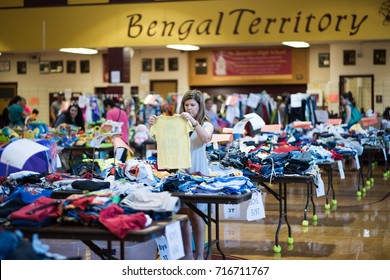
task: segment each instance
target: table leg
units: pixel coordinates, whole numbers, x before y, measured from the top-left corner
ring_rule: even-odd
[[[371,179],[372,175],[372,152],[368,152],[368,165],[367,178],[366,176],[367,181]]]
[[[364,189],[365,191],[364,178],[363,167],[361,157],[362,156],[358,156],[359,163],[360,167],[359,172],[358,186],[357,195],[359,197],[361,197],[360,185],[362,184],[362,190]]]
[[[212,243],[213,243],[212,239],[212,235],[211,230],[212,230],[211,205],[210,203],[207,203],[207,227],[208,225],[207,231],[208,241],[207,252],[205,258],[205,260],[209,259],[211,255],[212,247]]]
[[[107,241],[108,245],[109,248],[105,251],[106,250],[103,250],[92,241],[90,240],[80,240],[88,247],[97,255],[102,259],[104,260],[111,259],[116,259],[116,258],[112,256],[112,252],[111,241]]]
[[[125,249],[124,242],[122,239],[120,242],[120,258],[121,260],[125,260]]]
[[[330,208],[329,201],[329,197],[328,199],[330,190],[332,187],[332,192],[333,190],[333,186],[331,186],[331,177],[330,173],[332,172],[332,168],[325,167],[324,169],[326,172],[328,177],[327,180],[328,178],[328,183],[326,195],[326,199],[325,208]]]
[[[311,194],[310,196],[311,191],[310,184],[311,183],[307,183],[307,195],[306,204],[304,210],[304,218],[302,224],[302,226],[308,226],[307,213],[308,208],[310,199]]]
[[[330,167],[329,174],[330,184],[332,192],[332,196],[335,203],[336,201],[336,197],[333,184],[333,172],[332,167]],[[333,204],[333,201],[332,202]]]
[[[280,229],[283,221],[283,213],[284,215],[283,206],[282,187],[282,183],[279,183],[279,193],[278,197],[279,203],[279,220],[277,228],[275,235],[275,242],[274,251],[278,254],[281,250],[278,240],[279,238]]]
[[[311,185],[309,186],[310,190],[310,196],[313,208],[313,218],[312,216],[313,221],[317,221],[316,208],[314,200],[313,190],[313,186],[314,184],[312,180],[307,184]]]
[[[215,217],[215,225],[216,229],[215,236],[216,236],[215,241],[217,249],[220,254],[225,261],[226,257],[221,248],[220,249],[220,245],[219,240],[220,242],[219,233],[220,228],[219,225],[219,205],[217,202],[215,205],[216,216]]]
[[[288,237],[292,237],[291,231],[291,227],[288,220],[287,209],[287,185],[285,182],[283,185],[283,205],[284,203],[283,215],[288,228]]]

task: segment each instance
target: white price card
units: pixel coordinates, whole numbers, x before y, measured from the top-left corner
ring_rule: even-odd
[[[256,108],[257,108],[260,101],[260,94],[256,94],[250,93],[247,102],[247,106],[248,106],[255,109]]]
[[[250,221],[257,220],[261,219],[265,217],[265,212],[264,205],[263,203],[261,194],[258,192],[253,192],[252,195],[250,203],[247,209],[247,220]]]
[[[224,204],[224,218],[227,219],[239,219],[240,217],[240,205],[238,204]]]
[[[184,256],[184,251],[183,242],[180,225],[180,221],[176,221],[176,222],[170,224],[166,226],[165,233],[168,245],[169,255],[170,259],[175,260],[176,260]]]
[[[360,163],[358,155],[356,153],[355,158],[357,171],[358,170],[360,169]]]
[[[342,162],[341,160],[337,160],[337,163],[340,176],[340,179],[345,179],[345,176]]]
[[[56,155],[56,166],[57,168],[61,168],[62,166],[62,165],[59,155]]]
[[[325,194],[324,182],[323,181],[321,177],[319,176],[320,177],[316,179],[316,196],[319,197],[324,196]]]
[[[253,130],[256,130],[262,128],[265,124],[264,120],[257,114],[255,113],[251,113],[244,115],[245,119],[248,119],[252,126]]]
[[[101,134],[96,136],[91,140],[90,145],[91,146],[97,148],[99,148],[100,147],[102,142],[107,136],[108,135]]]
[[[235,134],[243,134],[245,130],[245,127],[247,123],[250,120],[246,119],[244,119],[240,121],[233,127],[233,129],[232,133]]]
[[[166,236],[162,236],[155,239],[158,249],[160,255],[160,259],[163,260],[168,260],[170,259],[169,254],[168,246],[167,241],[165,237]]]

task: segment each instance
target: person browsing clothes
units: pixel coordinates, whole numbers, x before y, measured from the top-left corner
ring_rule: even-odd
[[[54,124],[55,129],[56,128],[62,124],[66,124],[73,125],[79,127],[83,130],[85,129],[85,121],[82,112],[81,108],[76,104],[71,104],[67,110],[59,115],[57,119]]]
[[[362,117],[362,115],[356,107],[355,102],[355,101],[351,92],[349,90],[349,92],[341,94],[341,96],[340,100],[342,107],[343,111],[342,114],[342,118],[343,124],[347,124],[348,129],[349,128],[360,121]]]
[[[180,108],[180,116],[184,119],[189,121],[195,130],[191,133],[190,140],[191,166],[188,172],[193,173],[197,172],[207,176],[209,175],[208,162],[206,150],[206,145],[211,139],[214,129],[206,113],[204,97],[202,92],[198,90],[189,90],[184,94]],[[196,251],[194,255],[194,259],[200,260],[204,259],[205,226],[203,221],[199,215],[189,208],[183,205],[179,212],[188,216],[191,223],[195,244]],[[188,225],[184,234],[183,233],[184,244],[191,244],[191,232],[190,225]],[[152,115],[148,121],[150,127],[154,125],[158,118],[156,115]],[[192,250],[192,248],[185,248],[186,252]]]
[[[355,101],[351,92],[349,90],[349,92],[341,94],[340,102],[342,105],[342,124],[346,124],[348,129],[352,126],[360,121],[362,117],[362,115],[356,107],[355,102]],[[349,158],[346,163],[350,164],[347,166],[345,166],[347,170],[353,171],[357,170],[357,164],[355,159],[353,158]]]

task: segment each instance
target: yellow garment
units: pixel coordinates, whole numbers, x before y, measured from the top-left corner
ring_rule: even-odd
[[[362,132],[363,130],[363,129],[360,124],[361,123],[357,123],[355,124],[349,128],[349,132],[350,131]]]
[[[151,136],[156,136],[157,148],[157,161],[159,169],[166,169],[189,168],[191,167],[190,138],[188,133],[193,130],[193,129],[189,121],[185,120],[178,115],[172,116],[168,116],[160,115],[156,122],[151,128],[150,132]]]
[[[153,170],[153,175],[158,178],[161,179],[164,177],[166,177],[171,175],[174,174],[166,171],[161,171]]]

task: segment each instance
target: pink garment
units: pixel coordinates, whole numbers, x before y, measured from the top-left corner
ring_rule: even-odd
[[[28,105],[24,106],[24,110],[29,116],[32,112],[32,109],[28,106],[26,106]]]
[[[122,122],[122,139],[127,143],[125,144],[129,144],[129,123],[128,116],[125,111],[118,108],[113,108],[109,110],[106,115],[106,120],[111,120],[117,122]]]

